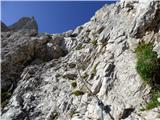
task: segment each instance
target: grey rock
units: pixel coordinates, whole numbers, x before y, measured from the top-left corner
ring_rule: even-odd
[[[106,77],[110,76],[110,75],[113,70],[115,66],[114,64],[110,63],[109,64],[108,63],[104,69],[105,75]]]
[[[72,34],[72,35],[77,36],[79,33],[80,35],[80,33],[83,28],[84,27],[80,26],[76,28]]]
[[[68,72],[67,72],[63,74],[63,78],[65,78],[71,80],[75,80],[77,78],[77,74]]]
[[[8,78],[12,78],[11,72],[19,70],[19,79],[16,79],[16,86],[13,90],[12,96],[9,98],[8,103],[2,110],[2,120],[51,120],[55,119],[60,120],[94,120],[101,119],[101,115],[103,114],[105,120],[118,120],[122,119],[127,120],[159,120],[159,107],[150,110],[140,111],[141,107],[146,105],[146,103],[150,98],[151,87],[144,84],[136,70],[136,64],[137,60],[134,50],[141,41],[148,43],[150,42],[154,44],[154,50],[160,55],[159,45],[160,41],[159,38],[160,34],[159,29],[159,3],[141,0],[138,2],[124,0],[119,3],[104,6],[94,14],[90,21],[72,31],[61,33],[63,34],[52,34],[52,35],[45,33],[39,34],[35,34],[34,30],[22,29],[15,31],[2,32],[2,87],[13,84]],[[97,103],[96,97],[91,94],[86,87],[81,79],[84,78],[88,88],[100,99],[109,111],[111,116],[104,111],[101,114],[101,110]],[[85,95],[76,96],[72,93],[76,90],[83,91]],[[92,45],[92,40],[97,40],[99,44]],[[77,45],[85,46],[80,49],[76,49]],[[77,84],[77,86],[73,88],[73,82]],[[69,53],[63,54],[66,49]],[[14,75],[12,80],[15,80]],[[44,60],[49,57],[50,59]]]
[[[98,43],[101,44],[107,43],[110,37],[110,34],[105,35],[103,34],[99,36],[101,37],[98,39]]]
[[[48,44],[52,42],[51,38],[45,35],[40,36],[36,36],[36,34],[35,30],[30,30],[21,28],[23,29],[16,32],[7,32],[7,34],[9,33],[10,35],[5,36],[6,32],[0,34],[2,34],[3,35],[2,40],[2,63],[1,61],[2,68],[2,72],[1,70],[2,76],[2,81],[1,86],[2,84],[2,90],[6,91],[8,89],[13,86],[15,86],[17,81],[15,80],[19,79],[19,76],[24,67],[28,65],[29,64],[40,64],[45,61],[50,61],[48,60],[56,59],[60,57],[65,55],[65,48],[61,47],[59,42],[57,43],[54,41],[52,46],[49,47]]]
[[[152,49],[157,52],[158,56],[159,59],[160,57],[160,43],[156,43],[155,47]]]
[[[137,6],[137,11],[138,11],[136,15],[140,17],[135,17],[135,19],[133,23],[133,26],[131,30],[131,33],[130,33],[132,37],[133,37],[133,36],[137,38],[140,37],[144,36],[146,31],[150,31],[154,30],[157,31],[157,25],[159,25],[158,21],[160,20],[159,14],[160,15],[158,11],[159,11],[160,7],[159,4],[158,4],[155,2],[150,2],[149,4],[145,4],[147,5],[142,8],[139,3],[139,9]],[[154,17],[155,16],[157,17]]]
[[[99,34],[103,31],[105,27],[100,25],[96,28],[96,33]]]
[[[97,94],[99,92],[102,85],[102,81],[100,80],[96,81],[97,82],[93,85],[92,89],[91,89],[94,94]]]

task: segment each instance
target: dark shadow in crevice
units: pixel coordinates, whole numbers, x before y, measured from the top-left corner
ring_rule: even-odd
[[[124,109],[124,110],[122,114],[121,119],[126,119],[130,114],[131,116],[131,113],[136,109],[132,108],[128,108]]]

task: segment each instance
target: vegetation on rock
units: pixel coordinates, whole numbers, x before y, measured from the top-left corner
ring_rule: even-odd
[[[80,113],[76,111],[71,111],[69,114],[71,118],[76,114]]]
[[[96,69],[99,63],[95,64],[95,65],[93,69],[93,73],[91,73],[95,76],[97,72],[97,69]]]
[[[157,53],[153,51],[153,46],[152,44],[148,44],[142,43],[136,48],[136,52],[137,58],[138,59],[136,68],[138,72],[144,81],[149,82],[153,82],[150,80],[154,78],[152,77],[155,77],[159,71],[160,64],[160,60],[158,60],[157,55]]]
[[[81,44],[79,44],[76,48],[76,50],[80,50],[86,47]]]
[[[91,42],[93,46],[96,46],[97,44],[97,40],[94,40]]]
[[[79,90],[77,90],[71,93],[75,95],[75,96],[79,96],[84,95],[84,92]]]
[[[159,88],[160,82],[160,59],[157,58],[157,54],[154,50],[153,52],[153,44],[149,43],[150,44],[141,43],[136,49],[137,62],[137,66],[136,67],[137,71],[143,80],[152,87],[151,98],[152,96],[152,98],[148,104],[147,103],[146,109],[151,109],[160,105],[160,101],[159,103],[157,99],[160,98],[160,86]]]
[[[75,81],[71,83],[71,84],[73,88],[77,87],[77,82]]]
[[[81,77],[85,80],[87,80],[89,76],[86,72],[85,72],[83,76]]]
[[[1,107],[4,108],[8,103],[10,96],[11,98],[11,93],[9,92],[2,92],[1,95]]]
[[[150,101],[146,106],[146,109],[150,109],[154,108],[158,106],[160,106],[160,101],[157,100],[160,98],[160,91],[152,91],[151,96],[152,99]]]

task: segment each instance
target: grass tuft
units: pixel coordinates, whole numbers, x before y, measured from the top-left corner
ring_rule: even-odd
[[[76,114],[80,113],[76,111],[70,111],[69,115],[70,115],[71,118]]]
[[[80,50],[86,47],[81,44],[79,44],[76,48],[76,50]]]
[[[93,46],[96,46],[97,44],[97,40],[94,40],[91,42]]]
[[[151,109],[160,106],[160,102],[156,99],[160,98],[160,67],[160,59],[157,58],[158,55],[157,54],[154,50],[153,52],[153,44],[149,43],[150,44],[141,43],[136,49],[137,64],[136,67],[137,71],[143,80],[152,87],[151,98],[150,102],[146,104],[146,109]]]
[[[151,44],[146,44],[142,43],[137,47],[136,52],[137,59],[138,59],[136,68],[138,72],[144,81],[149,82],[153,77],[155,71],[156,73],[157,67],[159,67],[159,65],[157,57],[157,53],[153,51],[153,45]]]
[[[73,95],[78,96],[84,95],[84,92],[79,90],[75,90],[77,91],[72,92]]]
[[[93,69],[92,74],[94,76],[95,76],[97,72],[97,69],[96,69],[99,63],[95,64],[95,65]]]
[[[146,108],[147,110],[152,109],[156,107],[160,106],[160,101],[158,101],[158,98],[160,98],[160,91],[158,92],[159,91],[155,91],[151,93],[151,99],[149,103],[147,103]]]

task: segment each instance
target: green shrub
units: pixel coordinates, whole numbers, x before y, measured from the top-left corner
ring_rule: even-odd
[[[94,40],[91,42],[93,46],[96,46],[97,44],[97,40]]]
[[[151,80],[152,80],[154,76],[157,72],[156,70],[160,69],[157,67],[160,67],[159,64],[157,57],[157,53],[153,51],[153,45],[151,44],[147,44],[141,43],[136,49],[136,54],[138,61],[137,59],[137,64],[136,68],[138,73],[139,73],[143,80],[147,82],[151,82]]]
[[[75,81],[71,83],[71,84],[73,88],[77,87],[77,83]]]
[[[157,99],[158,98],[160,98],[160,86],[159,88],[160,82],[160,61],[157,57],[157,53],[153,51],[153,44],[149,43],[150,44],[141,43],[136,49],[137,63],[136,67],[137,71],[143,80],[147,83],[152,87],[151,98],[150,102],[146,104],[146,109],[151,109],[155,107],[160,106],[160,104]]]
[[[145,111],[145,108],[143,106],[141,109],[140,107],[140,111]]]
[[[86,47],[81,44],[79,44],[76,48],[76,50],[80,50]]]
[[[84,95],[84,92],[79,90],[77,90],[71,93],[75,95],[75,96],[79,96]]]
[[[160,102],[156,99],[160,98],[160,91],[154,91],[156,92],[152,92],[151,95],[151,99],[149,103],[147,103],[146,108],[146,109],[150,109],[154,108],[158,106],[160,106]]]

